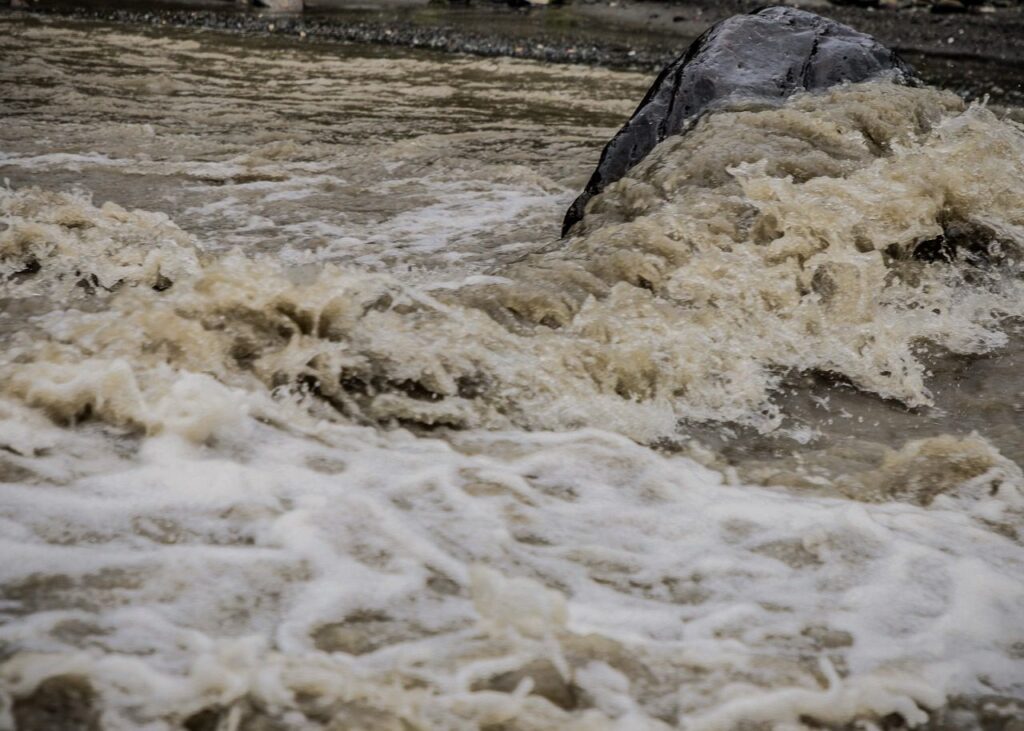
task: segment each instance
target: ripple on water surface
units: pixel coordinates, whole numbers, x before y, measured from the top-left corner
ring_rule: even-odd
[[[584,181],[599,149],[650,81],[631,73],[185,33],[163,34],[0,17],[5,124],[0,125],[0,339],[0,723],[31,729],[71,720],[82,728],[785,729],[929,723],[932,728],[1013,728],[1024,692],[1024,567],[1020,335],[1024,131],[990,111],[936,90],[872,84],[714,115],[665,145],[595,200],[579,236],[556,242],[561,213]]]

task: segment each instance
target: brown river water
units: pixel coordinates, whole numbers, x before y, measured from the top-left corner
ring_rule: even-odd
[[[781,106],[736,105],[668,141],[598,198],[571,239],[558,240],[561,214],[652,79],[639,73],[363,47],[6,16],[0,23],[0,729],[538,729],[983,729],[1019,731],[1024,721],[1024,139],[1018,112],[965,103],[950,92],[875,82],[795,98]]]

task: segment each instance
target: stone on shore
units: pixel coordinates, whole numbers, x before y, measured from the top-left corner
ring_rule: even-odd
[[[301,12],[304,8],[304,0],[255,0],[254,5],[278,12]]]

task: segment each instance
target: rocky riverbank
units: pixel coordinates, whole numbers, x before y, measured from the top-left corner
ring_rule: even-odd
[[[503,56],[621,68],[660,69],[712,23],[734,14],[748,12],[764,4],[759,0],[700,0],[673,3],[630,0],[584,0],[562,6],[514,7],[504,3],[457,4],[412,0],[320,0],[307,3],[305,13],[285,13],[222,2],[69,2],[65,0],[6,0],[19,7],[15,11],[133,24],[207,29],[248,34],[289,34],[310,42],[354,42],[409,47],[484,56]],[[934,2],[899,0],[834,4],[819,0],[797,3],[868,33],[902,54],[930,81],[972,98],[988,94],[995,102],[1024,106],[1024,7],[1015,0],[993,4]]]

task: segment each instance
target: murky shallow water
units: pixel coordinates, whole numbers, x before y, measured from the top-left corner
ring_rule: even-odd
[[[555,243],[562,212],[589,173],[597,151],[650,83],[639,74],[348,47],[308,47],[203,34],[157,36],[121,28],[6,19],[0,34],[4,122],[0,129],[3,380],[0,408],[0,612],[0,725],[40,726],[52,712],[104,728],[735,729],[906,722],[945,728],[1006,727],[1024,694],[1023,379],[1019,376],[1024,132],[940,92],[879,85],[719,116],[658,153],[599,201],[583,236]],[[910,253],[945,228],[984,253],[984,262],[919,262]]]

